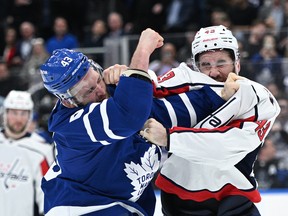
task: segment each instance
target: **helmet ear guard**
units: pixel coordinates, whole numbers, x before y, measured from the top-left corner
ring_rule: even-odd
[[[97,63],[91,59],[87,60],[89,61],[90,65],[93,69],[94,70],[98,72],[101,76],[102,78],[103,74],[103,68]]]
[[[240,56],[238,48],[238,44],[237,40],[229,29],[222,25],[218,25],[220,26],[214,26],[203,28],[200,29],[196,34],[194,40],[193,39],[191,50],[192,48],[192,64],[195,70],[199,71],[199,69],[197,65],[197,59],[199,54],[210,50],[217,50],[225,49],[232,50],[234,55],[234,60],[235,62],[239,60]]]

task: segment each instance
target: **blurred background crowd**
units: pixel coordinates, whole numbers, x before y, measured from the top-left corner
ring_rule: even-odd
[[[0,106],[10,90],[27,90],[32,94],[35,105],[35,112],[31,129],[36,131],[47,139],[52,139],[47,129],[47,121],[56,98],[52,96],[44,89],[39,71],[39,67],[56,48],[65,48],[76,49],[85,53],[105,68],[115,63],[127,64],[135,47],[136,42],[141,31],[149,27],[161,33],[165,39],[165,45],[152,55],[150,68],[160,75],[183,62],[191,63],[191,43],[197,30],[202,27],[221,24],[230,28],[238,40],[241,56],[241,75],[265,85],[277,98],[282,110],[268,138],[265,143],[255,164],[255,174],[258,180],[259,188],[265,189],[272,188],[288,188],[288,42],[288,0],[80,0],[0,0]]]

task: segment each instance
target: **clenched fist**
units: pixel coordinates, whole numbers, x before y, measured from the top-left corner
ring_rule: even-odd
[[[245,79],[245,78],[238,75],[234,73],[229,73],[228,77],[224,85],[224,87],[221,92],[221,96],[224,100],[228,101],[232,96],[233,95],[237,92],[240,86],[240,85],[237,81],[237,80],[241,80]]]
[[[161,123],[160,123],[153,118],[149,118],[145,123],[143,128],[140,132],[141,137],[142,136],[152,143],[153,143],[159,146],[162,146],[166,147],[167,145],[167,135],[166,130]]]
[[[128,69],[129,68],[125,65],[122,65],[116,64],[112,66],[111,66],[103,71],[103,75],[105,83],[108,84],[113,84],[117,85],[119,81],[121,75],[124,71]]]

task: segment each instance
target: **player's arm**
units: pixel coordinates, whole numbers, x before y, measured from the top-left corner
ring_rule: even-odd
[[[272,97],[270,93],[261,86],[257,85],[251,84],[258,99],[256,106],[249,110],[243,108],[253,103],[253,100],[249,101],[253,97],[248,96],[248,105],[240,105],[241,102],[233,104],[232,102],[225,107],[221,107],[221,110],[216,111],[215,115],[211,115],[209,119],[199,123],[195,128],[174,127],[170,129],[164,128],[160,123],[153,119],[149,119],[145,124],[145,130],[141,132],[144,137],[153,143],[158,145],[167,147],[170,152],[189,160],[208,163],[224,163],[229,161],[234,162],[239,160],[262,144],[280,111],[277,101]],[[231,113],[225,117],[225,110],[236,110],[235,116],[243,119],[235,120],[227,124],[224,120],[229,119]],[[246,85],[244,85],[247,92],[243,91],[244,94],[250,92]],[[207,155],[211,156],[207,160]],[[219,112],[223,109],[223,113]]]
[[[149,64],[149,60],[150,56],[155,49],[163,45],[163,38],[156,32],[151,29],[146,29],[141,35],[136,49],[131,60],[129,68],[122,72],[116,89],[113,96],[99,104],[100,103],[94,103],[85,108],[83,115],[83,118],[86,129],[91,139],[97,141],[109,144],[118,139],[118,140],[130,136],[140,130],[150,114],[153,95],[152,94],[152,86],[150,78],[147,72]]]
[[[153,83],[153,93],[155,97],[161,98],[166,96],[171,95],[177,94],[201,88],[205,85],[208,85],[212,87],[215,92],[220,92],[223,87],[224,83],[221,83],[216,81],[204,74],[191,70],[185,63],[181,63],[177,68],[173,68],[168,72],[162,75],[157,77],[153,71],[149,70],[148,73],[149,73]]]
[[[212,129],[198,128],[192,128],[174,127],[170,129],[165,128],[158,122],[154,119],[149,119],[144,126],[147,128],[140,132],[142,135],[151,142],[160,146],[166,147],[169,152],[186,159],[196,162],[210,164],[212,165],[216,163],[222,164],[224,166],[231,163],[235,164],[242,159],[249,153],[253,151],[262,144],[265,137],[272,127],[274,120],[270,119],[266,121],[252,122],[242,122],[237,125],[224,126],[222,127]]]
[[[131,59],[130,66],[116,64],[108,68],[103,72],[104,80],[106,84],[118,84],[119,80],[120,80],[120,76],[133,77],[143,79],[143,77],[147,77],[150,81],[150,77],[147,73],[149,65],[150,60],[150,56],[154,51],[156,49],[162,46],[164,41],[163,37],[153,30],[148,28],[141,33],[136,49],[133,54]]]

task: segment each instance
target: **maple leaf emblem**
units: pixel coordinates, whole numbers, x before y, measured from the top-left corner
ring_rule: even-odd
[[[129,200],[134,202],[137,201],[145,189],[151,181],[159,168],[160,161],[158,158],[158,153],[156,153],[156,148],[159,148],[154,145],[153,145],[145,152],[143,157],[141,157],[141,164],[135,164],[132,160],[131,163],[125,163],[125,167],[127,167],[123,170],[128,174],[126,175],[130,180],[131,178],[131,183],[134,187],[134,192],[131,193],[132,197]]]

